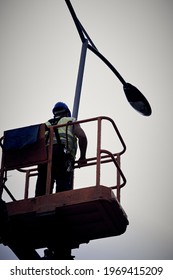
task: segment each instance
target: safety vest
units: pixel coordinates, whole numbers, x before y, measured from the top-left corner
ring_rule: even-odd
[[[56,120],[52,119],[52,123],[50,119],[47,123],[46,121],[46,126],[57,125],[61,125],[69,123],[70,124],[66,126],[59,127],[55,133],[54,131],[53,140],[53,144],[57,144],[58,139],[57,138],[57,131],[60,142],[64,147],[65,152],[70,154],[75,158],[76,153],[77,149],[77,139],[73,132],[74,128],[72,124],[71,126],[70,123],[74,122],[75,120],[74,118],[70,117],[62,117],[56,124]]]

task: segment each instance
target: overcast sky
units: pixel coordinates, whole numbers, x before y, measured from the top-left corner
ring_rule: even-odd
[[[78,17],[99,50],[116,68],[126,80],[139,88],[151,104],[153,114],[149,117],[145,117],[136,112],[128,103],[122,89],[122,85],[108,68],[93,54],[88,49],[78,120],[101,115],[107,115],[114,119],[120,131],[127,146],[127,151],[122,158],[122,169],[127,179],[127,183],[122,192],[121,203],[129,218],[129,225],[126,232],[120,236],[92,241],[88,244],[84,244],[73,252],[77,259],[173,259],[173,246],[172,203],[173,191],[172,187],[173,177],[172,167],[173,160],[172,105],[173,101],[172,86],[173,60],[172,56],[173,44],[173,1],[169,0],[71,0]],[[1,40],[0,49],[0,136],[6,130],[43,122],[52,117],[51,109],[57,101],[64,101],[72,110],[81,46],[80,39],[64,0],[0,0],[0,36]],[[7,184],[19,199],[23,194],[23,184],[19,176],[11,175]],[[0,244],[0,259],[16,259],[15,255],[6,247]],[[88,171],[83,169],[82,174],[83,181],[81,185],[87,186]],[[93,146],[90,128],[84,127],[89,139],[89,150]],[[109,186],[110,175],[108,171],[106,181]]]

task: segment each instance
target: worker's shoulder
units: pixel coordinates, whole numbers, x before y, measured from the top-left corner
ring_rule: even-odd
[[[58,123],[61,124],[70,122],[74,122],[77,120],[75,118],[71,117],[62,117],[59,121]]]

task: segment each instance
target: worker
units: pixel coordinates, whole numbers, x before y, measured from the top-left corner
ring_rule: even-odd
[[[77,150],[77,139],[80,151],[80,156],[78,162],[79,167],[87,163],[86,156],[87,142],[87,138],[85,133],[79,124],[71,124],[76,120],[71,117],[71,113],[67,105],[62,102],[57,102],[52,111],[54,117],[45,123],[47,129],[45,135],[47,146],[49,145],[49,126],[59,125],[64,124],[68,125],[54,129],[53,144],[52,160],[51,183],[51,193],[53,192],[54,184],[56,182],[56,192],[59,192],[73,189],[73,182],[74,166],[75,158]],[[47,164],[39,164],[38,167],[38,176],[36,186],[36,190],[35,195],[37,196],[44,195],[46,192],[47,166]]]

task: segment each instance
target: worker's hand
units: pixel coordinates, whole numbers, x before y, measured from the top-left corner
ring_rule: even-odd
[[[78,166],[79,168],[87,164],[87,159],[85,158],[80,157],[78,161]]]

